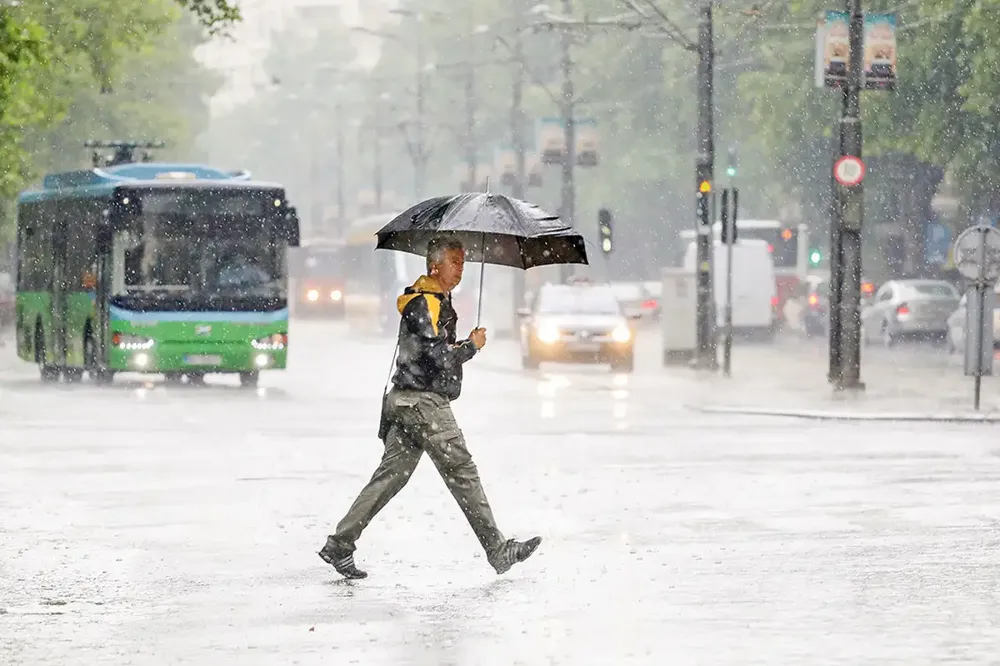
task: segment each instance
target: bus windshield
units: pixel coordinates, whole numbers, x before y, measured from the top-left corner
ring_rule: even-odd
[[[276,236],[274,197],[272,193],[231,191],[224,194],[204,190],[188,192],[170,190],[141,193],[138,215],[132,215],[114,235],[113,256],[114,296],[129,296],[143,300],[204,300],[208,298],[238,299],[242,297],[285,297],[283,249]]]

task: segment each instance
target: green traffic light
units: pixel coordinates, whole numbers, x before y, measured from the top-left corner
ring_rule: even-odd
[[[735,167],[728,167],[727,170],[727,175],[730,177],[735,177],[736,173],[736,171]]]
[[[822,256],[819,250],[814,250],[809,254],[809,259],[811,264],[816,265],[820,263]]]

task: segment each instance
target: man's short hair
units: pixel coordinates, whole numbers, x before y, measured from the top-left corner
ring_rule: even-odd
[[[457,250],[464,251],[464,246],[461,241],[455,238],[443,237],[437,237],[430,240],[427,247],[426,262],[427,271],[429,272],[433,264],[443,261],[445,253],[452,250]]]

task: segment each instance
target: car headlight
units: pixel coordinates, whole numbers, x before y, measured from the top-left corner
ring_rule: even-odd
[[[272,335],[256,339],[250,342],[254,349],[261,350],[279,350],[284,349],[287,345],[287,334],[283,333],[277,333]]]
[[[309,301],[314,302],[318,300],[319,296],[319,291],[315,289],[311,289],[307,291],[306,296]]]
[[[151,338],[125,333],[114,333],[112,336],[112,343],[114,346],[124,350],[146,350],[152,348],[155,343]]]
[[[537,328],[536,335],[539,341],[548,344],[556,342],[560,337],[560,331],[554,325],[548,324],[543,324]]]
[[[330,299],[334,301],[340,301],[342,298],[342,293],[339,289],[335,289],[330,292]]]
[[[617,326],[612,332],[612,338],[615,342],[624,343],[629,341],[632,336],[631,332],[627,326]]]

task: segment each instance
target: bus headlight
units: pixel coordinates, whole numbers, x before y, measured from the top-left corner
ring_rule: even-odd
[[[549,324],[544,324],[539,326],[536,332],[537,339],[546,344],[550,344],[556,342],[560,337],[560,332],[556,326]]]
[[[112,336],[112,343],[114,346],[124,350],[147,350],[153,347],[155,343],[151,338],[125,333],[114,333]]]
[[[259,368],[263,368],[267,367],[270,363],[271,359],[269,355],[265,354],[258,354],[255,358],[255,365]]]
[[[612,338],[615,342],[622,343],[628,342],[631,338],[631,332],[627,326],[617,326],[612,332]]]
[[[330,292],[330,299],[334,301],[340,301],[342,298],[342,293],[339,289],[335,289]]]
[[[276,334],[253,340],[251,344],[255,350],[283,350],[287,345],[287,334],[283,333],[276,333]]]
[[[319,295],[319,291],[315,289],[311,289],[307,291],[306,297],[309,301],[314,302],[318,301]]]

